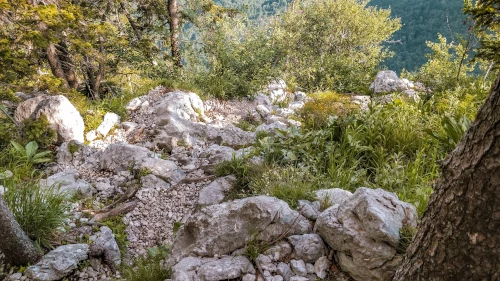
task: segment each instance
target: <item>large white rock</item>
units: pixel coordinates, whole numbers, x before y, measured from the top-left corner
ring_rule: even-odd
[[[16,121],[21,122],[28,118],[37,119],[44,115],[46,116],[51,128],[57,132],[59,142],[74,140],[84,142],[84,124],[83,119],[80,114],[67,98],[61,95],[56,96],[39,96],[27,100],[20,104],[16,110],[15,117]]]
[[[341,189],[337,188],[334,188],[330,189],[323,189],[315,191],[316,199],[325,204],[329,206],[335,205],[335,204],[339,205],[346,201],[346,200],[352,196],[352,193],[346,190]]]
[[[375,94],[384,93],[386,93],[398,91],[398,86],[400,85],[400,81],[395,71],[385,70],[377,73],[375,80],[371,83],[370,88]]]
[[[203,102],[197,94],[189,92],[178,91],[174,91],[163,96],[159,102],[155,105],[153,109],[154,115],[158,118],[162,119],[166,116],[173,115],[177,116],[185,120],[198,121],[202,118],[204,118],[204,109]]]
[[[72,244],[61,246],[49,252],[35,265],[28,267],[25,274],[30,280],[41,281],[46,281],[59,280],[70,274],[70,273],[77,268],[79,262],[88,258],[89,249],[89,245],[85,244]]]
[[[191,216],[178,231],[172,246],[170,263],[173,263],[190,254],[207,257],[228,254],[246,245],[253,235],[257,233],[256,240],[271,242],[287,231],[287,236],[308,233],[311,229],[310,222],[299,213],[289,208],[288,204],[276,198],[265,196],[257,196],[206,207]]]
[[[105,136],[106,136],[113,127],[117,126],[120,122],[120,116],[114,113],[109,112],[104,115],[104,116],[103,120],[96,130],[100,135]]]
[[[399,232],[402,227],[407,226],[416,227],[417,219],[417,213],[415,207],[399,200],[395,194],[378,189],[359,188],[352,196],[339,205],[337,204],[329,208],[319,215],[315,227],[318,233],[323,239],[337,254],[341,268],[355,279],[359,281],[382,280],[390,280],[402,261],[402,257],[395,254],[400,239]]]

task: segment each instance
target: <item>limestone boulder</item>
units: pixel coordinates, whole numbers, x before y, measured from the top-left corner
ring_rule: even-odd
[[[203,188],[200,192],[198,203],[200,205],[211,205],[220,203],[224,199],[225,195],[233,186],[236,182],[237,178],[233,175],[229,175],[224,177],[218,178]]]
[[[122,143],[116,143],[108,146],[103,152],[100,157],[100,163],[101,169],[117,172],[127,170],[133,167],[144,159],[146,158],[150,158],[153,156],[153,152],[152,152],[146,148],[130,144]]]
[[[72,244],[61,246],[49,252],[36,264],[27,268],[25,274],[30,280],[41,281],[48,281],[59,280],[67,276],[76,269],[80,261],[88,259],[89,245],[85,244]]]
[[[332,206],[319,215],[315,227],[318,233],[323,239],[336,253],[342,270],[350,274],[357,281],[384,280],[391,280],[392,276],[402,261],[402,256],[395,254],[400,238],[399,231],[404,227],[416,227],[417,221],[417,213],[415,207],[399,200],[395,194],[378,189],[359,188],[355,193],[342,203]]]
[[[31,99],[29,99],[20,104],[16,110],[15,116],[16,122],[22,122],[28,118],[37,119],[44,115],[48,120],[50,128],[57,132],[58,142],[61,143],[67,141],[76,140],[80,142],[84,142],[84,122],[82,117],[75,107],[71,103],[67,98],[61,95],[55,96],[46,96],[42,95]]]
[[[311,223],[298,212],[291,209],[287,203],[276,198],[265,196],[256,196],[215,205],[208,206],[193,214],[178,231],[172,246],[170,263],[174,263],[191,254],[206,257],[228,254],[240,248],[244,247],[253,236],[259,241],[272,241],[286,232],[288,236],[308,233],[311,229]]]
[[[370,88],[375,94],[383,93],[387,93],[394,92],[399,90],[398,86],[400,85],[400,81],[395,71],[385,70],[377,73],[375,80],[371,83]]]

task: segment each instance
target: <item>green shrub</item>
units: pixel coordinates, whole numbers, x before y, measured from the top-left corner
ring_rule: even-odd
[[[25,139],[31,141],[35,141],[43,147],[47,147],[53,144],[57,139],[57,134],[54,130],[49,127],[50,125],[45,115],[41,115],[39,119],[33,120],[29,118],[23,122],[23,131]]]
[[[168,248],[161,246],[154,248],[148,248],[148,257],[138,257],[132,265],[124,265],[121,271],[123,278],[128,281],[163,281],[171,277],[171,270],[163,266],[162,262],[166,257],[168,253]]]
[[[321,180],[311,174],[307,169],[303,169],[292,167],[288,167],[286,168],[279,168],[269,169],[259,177],[254,179],[251,186],[256,192],[278,198],[286,202],[290,207],[295,209],[298,208],[298,200],[304,199],[307,200],[314,201],[315,197],[313,191],[325,187],[321,184]]]
[[[350,99],[348,96],[329,91],[325,92],[318,92],[309,96],[313,99],[306,102],[303,108],[298,111],[297,114],[305,127],[312,129],[320,129],[326,127],[329,121],[329,118],[334,116],[341,117],[348,115],[359,108],[358,104],[351,103]]]
[[[12,212],[16,220],[27,235],[34,240],[40,245],[46,247],[51,247],[51,243],[60,229],[65,226],[68,216],[69,206],[66,202],[66,195],[58,190],[58,187],[54,186],[45,188],[41,187],[32,180],[27,182],[20,182],[8,188],[4,195],[4,199]]]
[[[228,194],[226,194],[225,201],[248,197],[257,194],[255,190],[251,186],[252,181],[260,176],[266,169],[266,167],[249,164],[247,162],[248,159],[242,158],[237,158],[233,155],[233,159],[229,161],[225,161],[219,164],[216,169],[216,173],[217,177],[231,175],[235,175],[237,180],[235,184]]]

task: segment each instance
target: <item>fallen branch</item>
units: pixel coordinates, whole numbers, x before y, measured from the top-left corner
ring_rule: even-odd
[[[127,213],[131,211],[136,207],[138,202],[134,200],[135,201],[128,202],[121,205],[109,211],[104,213],[100,213],[96,215],[92,218],[91,222],[101,221],[105,219],[123,214]]]
[[[127,189],[127,190],[119,199],[112,203],[99,210],[98,213],[102,213],[110,211],[113,208],[117,205],[130,199],[135,196],[136,192],[138,191],[138,187],[137,186],[133,186]]]
[[[184,184],[194,183],[213,179],[215,176],[213,175],[211,175],[209,176],[197,178],[186,178],[181,180],[171,187],[168,191],[172,191]]]

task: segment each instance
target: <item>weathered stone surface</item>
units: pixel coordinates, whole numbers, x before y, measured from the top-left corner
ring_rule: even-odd
[[[114,113],[109,112],[104,115],[104,116],[103,120],[96,130],[100,135],[105,136],[106,136],[113,127],[117,126],[120,122],[120,116]]]
[[[314,265],[314,269],[316,276],[322,279],[326,278],[329,269],[332,263],[331,262],[326,256],[322,256],[317,260],[316,261]]]
[[[312,229],[308,220],[301,215],[297,211],[291,210],[287,204],[279,199],[265,196],[257,196],[209,206],[192,215],[178,231],[171,250],[171,264],[192,253],[201,256],[211,256],[228,254],[246,245],[253,233],[259,233],[256,239],[262,241],[272,241],[287,231],[288,235],[302,234],[307,233]]]
[[[403,258],[396,256],[396,248],[400,240],[399,231],[404,226],[416,227],[417,214],[414,206],[399,200],[395,194],[378,189],[359,188],[354,194],[341,204],[332,206],[319,215],[315,228],[318,233],[331,248],[337,252],[339,264],[344,271],[349,273],[356,280],[390,280]]]
[[[371,83],[370,88],[375,94],[382,93],[386,93],[393,92],[398,90],[399,80],[399,79],[397,75],[394,71],[386,70],[384,71],[380,71],[377,75],[374,82]]]
[[[320,205],[319,201],[314,201],[316,202],[312,203],[307,200],[298,200],[299,208],[300,212],[308,219],[312,220],[316,220],[318,216],[319,215]]]
[[[316,196],[316,199],[320,201],[320,202],[324,202],[327,205],[337,205],[341,204],[345,201],[352,196],[352,193],[348,191],[341,189],[337,188],[334,188],[330,189],[325,189],[319,190],[315,192]]]
[[[208,262],[201,265],[197,271],[198,280],[207,281],[213,281],[226,280],[238,278],[248,273],[254,274],[255,270],[253,266],[247,258],[242,256],[232,257],[233,256],[228,256],[220,259]]]
[[[182,170],[178,168],[174,161],[152,158],[147,158],[143,158],[136,166],[140,170],[144,172],[150,173],[163,179],[168,181],[169,183],[174,184],[183,179],[185,176]]]
[[[203,264],[202,259],[193,257],[187,257],[183,259],[172,268],[172,280],[175,281],[194,281],[196,276],[196,270]]]
[[[198,203],[200,205],[211,205],[220,203],[224,199],[226,191],[229,191],[236,182],[236,177],[232,175],[220,178],[218,178],[203,188],[200,192]]]
[[[30,118],[40,102],[44,100],[49,96],[45,95],[38,95],[38,96],[28,99],[18,105],[14,117],[16,121],[16,122],[20,123],[29,118]]]
[[[49,252],[36,264],[29,267],[24,274],[29,278],[36,281],[49,281],[61,279],[68,275],[77,268],[79,262],[88,258],[89,248],[88,244],[73,244],[61,246]]]
[[[288,242],[284,241],[281,241],[276,244],[272,246],[264,252],[265,255],[272,256],[275,261],[284,260],[289,258],[289,257],[292,253],[292,247]]]
[[[270,257],[266,255],[260,254],[259,255],[256,261],[262,269],[262,270],[266,270],[270,272],[276,272],[276,265],[275,265]]]
[[[258,126],[255,130],[257,132],[261,131],[270,132],[277,130],[284,130],[288,127],[287,126],[285,123],[278,121],[275,122],[270,124],[262,124]]]
[[[125,107],[128,113],[139,110],[143,102],[144,99],[145,101],[145,96],[142,96],[134,98],[133,99],[129,101],[129,102]]]
[[[293,272],[297,275],[302,276],[306,276],[307,274],[307,270],[305,264],[306,263],[302,260],[298,260],[294,259],[290,261],[290,265]]]
[[[112,231],[108,226],[102,226],[99,233],[97,234],[97,238],[90,246],[90,255],[96,257],[102,256],[107,264],[111,266],[119,266],[121,263],[121,253]]]
[[[15,117],[16,121],[20,123],[28,118],[37,119],[44,115],[46,116],[51,128],[57,132],[58,142],[61,143],[65,141],[76,140],[82,142],[84,141],[84,124],[83,119],[80,114],[67,98],[63,96],[48,96],[42,95],[31,99],[27,100],[20,104],[16,110]]]
[[[194,93],[188,92],[184,92],[178,90],[167,94],[163,96],[159,102],[153,107],[154,116],[161,119],[166,116],[174,115],[179,117],[185,120],[197,121],[204,116],[204,108],[203,103],[199,96]]]
[[[242,256],[226,256],[219,259],[215,258],[206,258],[186,257],[173,267],[173,281],[212,281],[227,280],[242,277],[252,281],[251,276],[244,277],[247,275],[254,275],[256,272],[253,266],[247,258]]]
[[[232,159],[235,152],[232,148],[225,146],[220,146],[216,144],[212,145],[211,145],[205,149],[200,153],[199,157],[208,159],[208,161],[212,164],[218,164],[224,161],[228,161]]]
[[[277,265],[277,273],[281,275],[285,281],[290,281],[290,278],[295,275],[294,274],[290,266],[291,265],[281,262]]]
[[[108,146],[103,152],[100,158],[100,163],[101,169],[108,170],[116,172],[127,170],[134,166],[146,158],[150,158],[154,155],[151,151],[143,147],[133,145],[124,143],[116,143]]]
[[[57,173],[47,178],[40,181],[40,186],[43,188],[48,188],[53,187],[59,190],[59,192],[64,193],[69,197],[71,197],[75,195],[81,198],[92,198],[92,186],[87,182],[81,179],[77,180],[75,172],[67,172],[63,172]]]
[[[303,260],[306,262],[314,262],[322,256],[326,255],[326,247],[322,239],[319,235],[315,234],[306,234],[302,235],[297,235],[289,236],[288,240],[292,245],[294,249],[295,258]]]

